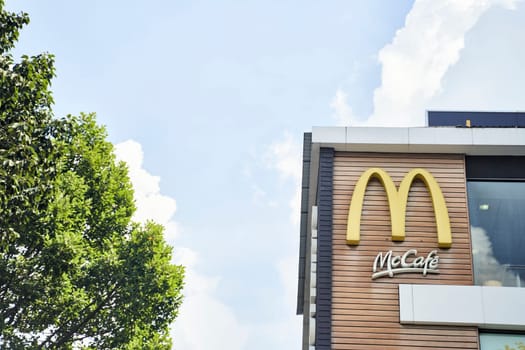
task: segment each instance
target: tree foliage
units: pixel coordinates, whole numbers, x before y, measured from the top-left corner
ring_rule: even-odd
[[[516,347],[512,347],[508,345],[505,345],[505,350],[525,350],[525,343],[521,342],[517,342],[515,343]]]
[[[176,316],[180,305],[183,280],[183,267],[171,264],[171,249],[163,240],[163,227],[152,222],[142,225],[130,221],[134,210],[133,192],[125,164],[116,162],[112,144],[108,142],[104,128],[98,126],[92,113],[54,119],[52,109],[51,80],[54,76],[53,56],[48,54],[22,58],[17,63],[9,52],[14,47],[20,30],[29,20],[27,14],[15,14],[4,11],[4,2],[0,0],[0,344],[2,348],[19,349],[70,349],[75,348],[98,349],[171,349],[168,326]]]

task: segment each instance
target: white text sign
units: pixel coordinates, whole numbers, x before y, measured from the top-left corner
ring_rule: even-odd
[[[439,260],[439,256],[437,256],[437,250],[431,251],[426,257],[422,256],[417,256],[417,250],[411,249],[400,255],[394,255],[391,250],[384,254],[381,252],[377,255],[374,261],[372,279],[376,279],[380,277],[387,276],[392,277],[396,274],[405,273],[421,273],[425,276],[430,273],[433,274],[439,274],[438,266]]]

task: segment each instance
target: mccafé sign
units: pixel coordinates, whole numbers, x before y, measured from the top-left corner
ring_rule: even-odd
[[[390,211],[392,234],[392,241],[403,241],[405,237],[405,223],[408,194],[414,180],[419,179],[425,184],[430,196],[434,211],[437,229],[438,246],[442,248],[450,248],[452,241],[449,216],[444,197],[436,179],[427,171],[420,168],[413,169],[405,175],[398,189],[389,175],[383,170],[379,168],[371,168],[364,172],[356,183],[352,197],[348,214],[346,240],[348,245],[358,245],[360,240],[360,229],[361,215],[366,188],[372,178],[378,179],[384,188],[386,193]],[[392,277],[398,273],[421,273],[425,276],[429,273],[439,273],[438,266],[439,258],[435,249],[425,256],[418,256],[416,249],[410,249],[401,255],[395,255],[390,251],[384,254],[380,251],[374,261],[372,279],[384,276]]]
[[[425,277],[428,273],[439,274],[438,266],[439,260],[439,256],[437,256],[437,250],[433,250],[425,257],[421,256],[417,257],[417,250],[413,249],[409,249],[402,255],[394,256],[391,250],[384,255],[380,251],[374,261],[372,279],[374,279],[385,276],[393,277],[395,274],[406,273],[422,273]]]

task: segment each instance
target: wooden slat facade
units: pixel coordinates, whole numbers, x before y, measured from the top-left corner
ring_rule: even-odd
[[[399,307],[398,284],[438,284],[473,285],[471,246],[469,230],[464,157],[455,155],[403,154],[364,154],[336,152],[334,162],[333,187],[332,291],[332,323],[331,340],[333,349],[479,349],[477,327],[401,325],[399,321]],[[398,186],[405,175],[413,168],[424,168],[434,176],[441,188],[446,201],[450,217],[453,243],[450,249],[439,249],[437,245],[437,235],[433,208],[426,186],[419,180],[415,181],[409,194],[406,221],[406,237],[404,242],[392,242],[390,216],[386,193],[378,180],[372,179],[368,186],[362,211],[360,245],[349,247],[346,243],[347,216],[353,189],[361,174],[372,166],[384,169]],[[438,250],[440,274],[397,274],[394,278],[384,277],[375,280],[371,279],[373,261],[379,252],[387,253],[390,249],[398,256],[409,249],[418,249],[418,256],[425,256],[434,249]]]

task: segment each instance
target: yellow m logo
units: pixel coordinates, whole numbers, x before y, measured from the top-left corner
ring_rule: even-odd
[[[355,245],[359,244],[360,238],[360,225],[362,208],[366,189],[371,178],[377,178],[385,189],[390,209],[392,232],[392,240],[397,241],[403,241],[405,237],[405,220],[408,194],[414,180],[419,179],[424,182],[429,192],[434,210],[437,228],[438,242],[439,247],[445,248],[449,248],[452,243],[450,224],[446,203],[440,188],[434,177],[426,170],[419,168],[411,170],[404,178],[401,183],[398,191],[391,177],[383,170],[379,168],[371,168],[362,174],[355,186],[350,205],[347,224],[347,234],[346,239],[348,245]]]

